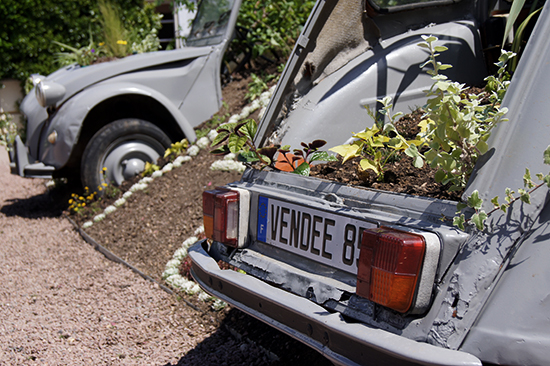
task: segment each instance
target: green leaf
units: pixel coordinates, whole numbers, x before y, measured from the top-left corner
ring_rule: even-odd
[[[464,224],[465,222],[465,218],[464,214],[463,214],[459,216],[455,216],[453,219],[453,225],[457,226],[459,229],[464,230],[465,230]]]
[[[249,163],[259,161],[259,159],[256,154],[252,151],[246,151],[248,152],[242,151],[237,155],[237,160],[243,162],[247,162]]]
[[[550,144],[546,149],[543,154],[543,158],[544,164],[549,165],[550,165]]]
[[[471,195],[467,198],[468,206],[473,208],[477,210],[481,209],[483,202],[483,200],[479,197],[479,193],[476,189],[475,191],[473,191]]]
[[[531,204],[530,200],[530,196],[529,192],[523,189],[518,189],[518,193],[520,194],[520,200],[525,203],[527,204]]]
[[[215,147],[220,144],[222,143],[229,138],[229,133],[225,131],[219,133],[218,134],[214,139],[211,144],[211,147]]]
[[[228,146],[231,153],[237,154],[243,147],[248,139],[246,136],[239,136],[235,134],[231,134],[229,137],[227,146]]]
[[[361,155],[360,154],[361,146],[359,144],[355,144],[340,145],[329,149],[329,151],[332,151],[342,156],[343,158],[343,163],[350,159]]]
[[[255,120],[253,119],[249,119],[247,123],[240,128],[239,131],[243,132],[248,138],[249,140],[253,141],[257,130],[257,124]]]
[[[472,217],[471,219],[472,221],[476,226],[478,230],[483,230],[484,226],[484,222],[485,222],[488,216],[487,215],[484,211],[480,211],[479,213],[475,213]]]
[[[477,143],[476,147],[479,151],[481,155],[485,154],[488,150],[488,145],[485,141],[481,140]]]
[[[507,203],[509,203],[514,200],[514,196],[515,192],[509,188],[506,188],[505,191],[506,196],[505,199]]]
[[[218,148],[214,149],[213,148],[210,152],[211,154],[218,155],[226,155],[230,153],[229,149],[227,145],[224,145]]]
[[[379,172],[378,168],[373,160],[367,159],[365,158],[360,161],[360,165],[363,170],[372,170],[378,175],[380,175],[380,170]]]
[[[425,41],[425,42],[429,44],[434,42],[438,40],[438,38],[432,35],[428,36],[423,35],[421,36]]]
[[[510,9],[506,24],[505,30],[502,41],[502,46],[504,46],[506,39],[512,28],[515,22],[525,3],[525,0],[514,0]]]
[[[304,162],[298,166],[293,172],[294,173],[304,176],[309,176],[310,174],[310,165],[306,162]]]
[[[445,179],[446,175],[445,171],[440,169],[436,172],[434,177],[435,181],[439,183],[443,181]]]
[[[444,46],[435,46],[434,49],[435,52],[444,52],[444,51],[448,50],[448,48]]]
[[[526,171],[523,177],[524,187],[529,188],[529,189],[534,187],[535,185],[531,177],[530,171],[527,167],[526,170]]]
[[[465,208],[469,206],[467,204],[463,202],[458,202],[460,203],[457,203],[456,207],[456,211],[457,213],[462,211]]]
[[[333,156],[328,154],[328,152],[324,151],[317,151],[310,155],[309,161],[311,162],[318,161],[337,161],[337,158]]]
[[[495,208],[499,208],[500,206],[499,202],[498,201],[498,196],[494,197],[492,200],[491,198],[491,203],[493,204]]]

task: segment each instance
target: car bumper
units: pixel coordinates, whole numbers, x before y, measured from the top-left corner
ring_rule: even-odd
[[[468,353],[446,349],[408,339],[386,331],[369,327],[360,323],[352,323],[345,321],[339,313],[332,313],[320,306],[306,299],[270,285],[254,277],[231,270],[221,270],[216,261],[205,251],[207,241],[203,240],[189,248],[189,255],[192,261],[191,273],[200,286],[208,292],[319,351],[335,364],[344,365],[378,364],[395,365],[482,365],[481,361],[476,357]]]
[[[54,166],[48,166],[41,163],[31,163],[29,162],[31,158],[28,153],[26,148],[21,139],[20,136],[16,136],[13,148],[10,152],[10,167],[11,173],[20,176],[30,178],[47,178],[51,179],[55,170]]]

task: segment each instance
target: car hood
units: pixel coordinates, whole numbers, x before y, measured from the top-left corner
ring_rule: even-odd
[[[189,47],[175,50],[154,52],[132,55],[121,59],[83,67],[74,64],[60,69],[51,74],[44,79],[45,82],[54,82],[63,85],[66,91],[64,97],[58,104],[61,104],[68,99],[85,88],[89,86],[114,77],[119,75],[138,71],[157,66],[169,64],[205,56],[212,52],[213,47]]]

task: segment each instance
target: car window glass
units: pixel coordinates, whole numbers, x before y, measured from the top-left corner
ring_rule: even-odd
[[[191,32],[187,40],[187,44],[195,46],[202,45],[211,45],[219,43],[223,39],[231,13],[234,1],[232,0],[224,0],[220,1],[212,0],[203,0],[198,4],[197,14],[193,22]]]

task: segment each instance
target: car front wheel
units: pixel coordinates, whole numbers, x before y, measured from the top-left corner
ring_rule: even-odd
[[[124,181],[132,178],[144,170],[146,162],[154,163],[170,145],[171,141],[161,129],[149,122],[137,119],[122,119],[111,123],[105,126],[94,135],[86,147],[81,162],[81,177],[83,185],[93,191],[97,190],[103,183],[118,186]]]

